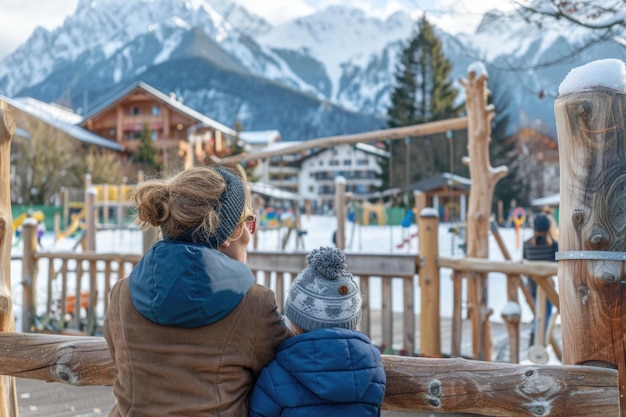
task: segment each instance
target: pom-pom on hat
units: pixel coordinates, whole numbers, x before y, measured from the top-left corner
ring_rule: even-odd
[[[355,329],[361,318],[361,305],[362,301],[359,289],[351,274],[346,271],[345,255],[335,247],[321,247],[311,251],[307,257],[307,266],[296,278],[292,284],[285,302],[284,315],[294,324],[306,331],[311,331],[316,329],[338,327],[338,328]]]
[[[547,215],[543,213],[540,213],[535,216],[533,225],[536,232],[546,232],[550,229],[551,225],[551,223],[550,219]]]

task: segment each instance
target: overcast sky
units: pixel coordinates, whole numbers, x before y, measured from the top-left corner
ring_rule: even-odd
[[[510,0],[367,0],[234,0],[275,25],[290,19],[312,13],[315,9],[312,4],[317,7],[333,4],[372,4],[369,14],[380,16],[386,16],[400,7],[415,4],[416,8],[422,8],[435,15],[437,11],[455,10],[455,14],[444,20],[438,20],[432,15],[432,22],[452,33],[473,31],[483,12],[495,8],[510,10],[512,6]],[[0,60],[26,41],[36,27],[41,26],[51,31],[61,26],[65,17],[74,13],[79,0],[0,0]]]

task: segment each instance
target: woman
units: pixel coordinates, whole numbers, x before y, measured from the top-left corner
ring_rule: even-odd
[[[540,213],[535,216],[533,223],[533,236],[524,242],[522,256],[524,259],[532,261],[547,261],[556,262],[555,257],[558,250],[558,242],[554,237],[551,232],[554,228],[552,218],[545,213]],[[528,277],[528,283],[533,301],[537,302],[537,284],[534,279]],[[545,327],[547,328],[552,312],[552,305],[550,301],[546,299],[546,308]],[[536,320],[533,320],[530,335],[530,346],[534,345],[535,332],[536,328]]]
[[[118,373],[114,388],[116,404],[108,416],[247,416],[251,389],[261,369],[274,357],[277,346],[290,335],[277,309],[274,292],[257,284],[251,271],[246,265],[246,248],[255,227],[249,195],[242,178],[222,168],[193,167],[167,179],[140,183],[133,194],[137,208],[137,223],[144,227],[159,226],[164,238],[152,246],[128,277],[117,282],[111,292],[110,303],[105,316],[104,333]]]

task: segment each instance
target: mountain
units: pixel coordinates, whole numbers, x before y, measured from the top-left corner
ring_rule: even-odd
[[[0,93],[9,97],[31,96],[40,100],[58,102],[84,113],[95,107],[112,94],[141,79],[166,93],[173,92],[191,107],[228,126],[239,119],[246,130],[279,129],[285,140],[304,140],[316,137],[358,132],[382,128],[398,52],[417,25],[407,12],[398,12],[384,19],[370,17],[356,7],[332,6],[311,15],[275,26],[228,0],[98,0],[80,0],[75,14],[67,18],[62,26],[51,32],[41,28],[36,29],[26,43],[0,62]],[[530,125],[554,136],[553,101],[559,84],[570,69],[595,59],[614,57],[623,59],[625,48],[608,39],[569,57],[569,52],[584,42],[585,34],[566,29],[559,23],[535,30],[526,23],[499,12],[487,13],[475,34],[455,36],[439,31],[445,54],[454,65],[452,77],[456,80],[465,77],[468,66],[479,59],[485,63],[490,75],[490,88],[509,97],[507,111],[514,128]],[[549,61],[558,61],[554,65],[544,66]]]

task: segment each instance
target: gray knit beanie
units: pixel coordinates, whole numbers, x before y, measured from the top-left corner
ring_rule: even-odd
[[[358,287],[351,274],[346,271],[345,255],[339,250],[333,247],[322,247],[311,251],[307,257],[307,266],[296,278],[291,286],[285,303],[284,314],[291,322],[306,331],[311,331],[316,329],[338,327],[338,328],[355,329],[361,318],[361,295]]]

